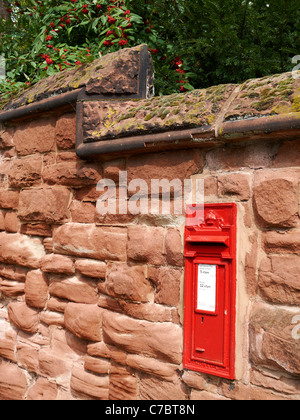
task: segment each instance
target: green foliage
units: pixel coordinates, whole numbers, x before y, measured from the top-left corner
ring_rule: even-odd
[[[11,19],[0,21],[0,54],[5,57],[7,65],[7,80],[0,85],[0,92],[4,93],[23,88],[57,72],[91,61],[110,52],[144,43],[148,44],[154,60],[156,75],[156,94],[166,94],[230,82],[239,83],[247,79],[288,71],[293,68],[291,58],[300,53],[300,21],[299,0],[255,0],[251,1],[241,0],[69,0],[21,0],[17,2],[10,2],[9,10]]]

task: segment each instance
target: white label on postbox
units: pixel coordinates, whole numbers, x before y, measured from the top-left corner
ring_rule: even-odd
[[[199,264],[198,267],[197,297],[197,310],[201,311],[210,312],[216,312],[216,298],[217,276],[217,265],[203,265]]]

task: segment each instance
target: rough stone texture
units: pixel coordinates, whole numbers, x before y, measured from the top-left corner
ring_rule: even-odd
[[[112,264],[108,269],[106,286],[107,290],[110,295],[128,300],[140,302],[148,302],[153,295],[153,289],[149,282],[146,279],[145,271],[145,267],[141,266],[130,267],[125,264]]]
[[[147,227],[129,226],[128,231],[128,258],[133,261],[141,263],[151,262],[156,265],[160,265],[164,263],[163,247],[164,231],[162,228]]]
[[[101,178],[101,174],[99,172],[99,165],[91,165],[87,166],[81,162],[64,162],[62,163],[58,163],[54,165],[51,165],[45,168],[42,176],[45,183],[52,185],[62,185],[72,187],[82,187],[86,185],[96,185]]]
[[[256,117],[274,114],[286,114],[299,111],[298,95],[299,81],[294,79],[291,73],[287,73],[283,74],[266,77],[260,80],[250,80],[246,82],[241,86],[240,91],[235,100],[227,111],[225,117],[226,120],[246,119],[250,117]]]
[[[17,302],[15,303],[10,303],[8,306],[8,315],[11,322],[17,327],[23,331],[27,332],[32,334],[37,332],[39,324],[39,316],[37,311],[30,308],[24,302]]]
[[[9,184],[11,188],[17,188],[29,187],[41,184],[42,160],[41,156],[35,155],[36,156],[25,157],[14,161],[8,174]]]
[[[98,302],[97,288],[95,283],[91,281],[88,281],[74,277],[64,279],[59,277],[57,278],[52,277],[50,283],[49,292],[51,296],[57,297],[61,299],[67,299],[72,302],[91,304]]]
[[[83,127],[85,140],[94,141],[98,139],[103,140],[113,138],[117,136],[122,137],[125,135],[133,136],[139,134],[143,134],[178,129],[178,127],[191,128],[195,128],[201,126],[209,126],[213,124],[217,118],[218,114],[234,90],[235,86],[230,84],[206,90],[197,90],[184,94],[175,94],[165,97],[160,98],[156,97],[137,101],[115,102],[84,102],[84,108]]]
[[[72,371],[72,375],[70,384],[73,391],[77,393],[82,394],[100,400],[107,400],[109,396],[109,380],[108,376],[103,376],[103,377],[92,374],[86,371],[81,367],[75,367]]]
[[[67,114],[58,119],[57,123],[56,124],[56,139],[57,145],[59,149],[69,149],[74,147],[75,145],[76,129],[76,119],[74,115],[75,114]]]
[[[250,341],[251,358],[254,364],[286,372],[299,377],[300,373],[300,364],[299,357],[300,341],[294,339],[292,331],[294,327],[293,320],[295,313],[286,310],[261,303],[257,303],[255,307],[252,311],[250,323]]]
[[[146,375],[142,377],[140,385],[141,399],[146,400],[153,400],[174,401],[187,400],[187,391],[185,385],[181,383],[178,379],[176,381],[172,382],[163,381],[160,379]]]
[[[44,81],[20,100],[19,104],[56,94],[62,82],[71,90],[86,85],[91,92],[115,92],[116,108],[120,115],[107,131],[114,131],[131,121],[134,129],[133,105],[139,118],[145,115],[146,123],[140,130],[154,126],[165,131],[166,141],[175,118],[192,126],[196,120],[213,126],[204,126],[205,138],[188,138],[181,143],[172,143],[174,150],[166,152],[167,142],[161,141],[150,153],[118,155],[81,160],[75,154],[75,112],[60,110],[0,126],[0,399],[61,400],[111,399],[190,400],[299,400],[299,345],[300,341],[299,280],[300,245],[299,196],[300,167],[298,131],[268,134],[261,137],[252,125],[275,121],[277,117],[263,117],[278,113],[285,128],[287,119],[297,125],[300,81],[293,81],[289,74],[243,83],[239,92],[231,85],[211,88],[198,92],[126,103],[117,98],[128,88],[135,96],[137,83],[134,70],[125,74],[124,69],[130,67],[130,56],[136,64],[138,47],[131,56],[126,50],[75,70]],[[119,197],[119,171],[127,171],[128,184],[136,179],[144,179],[150,193],[151,179],[199,179],[204,181],[206,203],[236,202],[238,211],[238,228],[236,380],[232,382],[186,369],[183,365],[184,278],[184,216],[168,215],[101,215],[97,213],[97,181],[107,177],[116,183]],[[224,134],[235,123],[250,126],[250,132],[231,135]],[[90,126],[99,122],[99,111],[91,116]],[[156,105],[157,109],[137,109],[142,104]],[[100,111],[111,104],[107,95]],[[177,114],[176,101],[185,101]],[[112,70],[117,83],[107,73],[108,66]],[[110,118],[104,111],[103,117],[107,126]],[[136,191],[127,191],[129,200]],[[104,79],[94,76],[99,70]],[[232,91],[230,102],[224,103]]]
[[[55,142],[55,119],[46,119],[44,120],[38,120],[22,125],[16,129],[13,139],[16,150],[22,156],[26,155],[30,155],[36,153],[42,153],[49,152],[54,150]]]
[[[195,150],[185,150],[180,153],[172,151],[171,152],[138,156],[131,157],[128,161],[127,173],[128,179],[128,183],[136,178],[140,178],[146,181],[150,189],[152,179],[158,179],[160,180],[165,179],[169,181],[176,179],[178,179],[182,182],[187,179],[192,175],[202,171],[204,164],[203,155],[201,151]]]
[[[61,255],[49,254],[51,255],[45,255],[41,260],[41,268],[44,272],[48,273],[65,274],[74,274],[75,270],[74,265],[72,259],[69,258]]]
[[[95,278],[101,279],[105,279],[106,275],[107,266],[106,263],[97,261],[89,260],[81,260],[77,259],[75,263],[75,269],[80,273],[85,276]]]
[[[160,357],[161,360],[171,363],[179,364],[181,359],[182,346],[181,341],[181,329],[176,325],[168,323],[156,324],[144,321],[133,320],[128,317],[118,314],[110,313],[105,313],[103,319],[103,327],[104,341],[108,344],[114,345],[130,353],[141,354],[150,357]]]
[[[34,271],[30,271],[27,275],[25,285],[25,298],[27,305],[35,308],[44,309],[46,305],[48,298],[48,282],[46,277],[44,273],[38,269]]]
[[[298,220],[298,205],[297,198],[299,194],[298,183],[288,179],[278,178],[274,177],[269,180],[264,181],[255,187],[254,198],[255,196],[255,206],[259,220],[265,227],[295,227]]]
[[[0,208],[9,209],[15,209],[15,211],[18,207],[19,201],[19,192],[17,191],[4,190],[0,190]]]
[[[27,382],[25,372],[21,369],[17,367],[17,365],[12,364],[2,361],[0,364],[0,398],[4,400],[22,400],[25,394],[27,387]]]
[[[234,174],[222,175],[218,177],[218,192],[220,197],[227,197],[231,198],[235,197],[242,201],[246,201],[250,199],[251,192],[250,191],[250,186],[251,174],[233,173]]]
[[[110,378],[109,397],[110,400],[136,400],[138,395],[138,382],[136,377],[133,371],[129,368],[119,366],[113,363],[111,366]]]
[[[180,232],[176,229],[169,229],[166,235],[165,241],[166,253],[166,258],[167,262],[169,265],[182,267],[184,262],[183,251],[183,240]]]
[[[44,401],[55,400],[57,396],[58,392],[56,384],[54,384],[50,383],[47,379],[42,378],[38,378],[36,382],[30,389],[26,399],[30,401]]]
[[[102,322],[103,310],[98,307],[94,305],[87,305],[81,304],[69,303],[66,308],[65,313],[65,324],[67,329],[75,335],[80,338],[91,341],[102,341],[102,336],[101,332]]]
[[[72,224],[67,224],[54,230],[53,241],[54,239],[54,251],[57,253],[72,255],[80,257],[104,260],[106,259],[124,261],[126,257],[126,249],[127,239],[126,230],[121,228],[101,227],[96,227],[92,225]]]
[[[264,248],[267,253],[271,253],[300,254],[300,230],[293,230],[291,231],[278,232],[274,231],[266,232],[263,236]]]
[[[259,284],[260,291],[266,300],[275,303],[286,304],[298,306],[300,305],[300,289],[299,278],[300,256],[278,256],[272,256],[263,260],[260,267]]]
[[[39,268],[40,263],[40,259],[45,255],[44,249],[41,243],[38,239],[31,238],[25,235],[17,234],[9,234],[2,232],[0,234],[0,261],[7,264],[13,264],[35,268]]]
[[[70,216],[68,208],[70,198],[70,194],[69,190],[63,187],[54,186],[56,187],[30,190],[23,190],[20,194],[19,208],[18,215],[21,220],[26,221],[31,221],[51,223],[61,223],[68,220]]]
[[[155,284],[156,288],[156,292],[155,302],[158,303],[171,306],[176,306],[179,304],[180,294],[180,286],[182,275],[182,270],[176,269],[172,269],[168,267],[155,268],[151,267],[148,271],[148,276],[151,281]]]

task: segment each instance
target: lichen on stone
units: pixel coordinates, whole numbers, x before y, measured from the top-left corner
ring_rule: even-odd
[[[269,76],[259,79],[250,80],[241,85],[239,94],[236,99],[231,105],[226,115],[225,120],[230,121],[245,119],[264,116],[283,114],[294,112],[299,112],[299,107],[297,105],[299,102],[299,81],[297,81],[292,77],[292,73],[285,73],[280,75]]]
[[[100,101],[95,104],[84,104],[85,110],[84,115],[92,115],[93,118],[85,118],[83,122],[84,131],[87,141],[96,141],[100,139],[105,139],[166,131],[177,130],[187,128],[195,128],[201,126],[209,126],[214,123],[218,114],[234,89],[235,85],[223,85],[206,89],[160,97],[136,101]],[[113,122],[111,119],[111,109],[114,109]]]

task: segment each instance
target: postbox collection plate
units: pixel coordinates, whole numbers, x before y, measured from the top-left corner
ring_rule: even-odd
[[[187,223],[185,233],[185,309],[184,332],[184,368],[229,379],[235,379],[235,336],[236,314],[236,233],[237,209],[236,204],[226,203],[209,205],[201,206],[191,206],[186,215],[193,215],[193,224]]]

